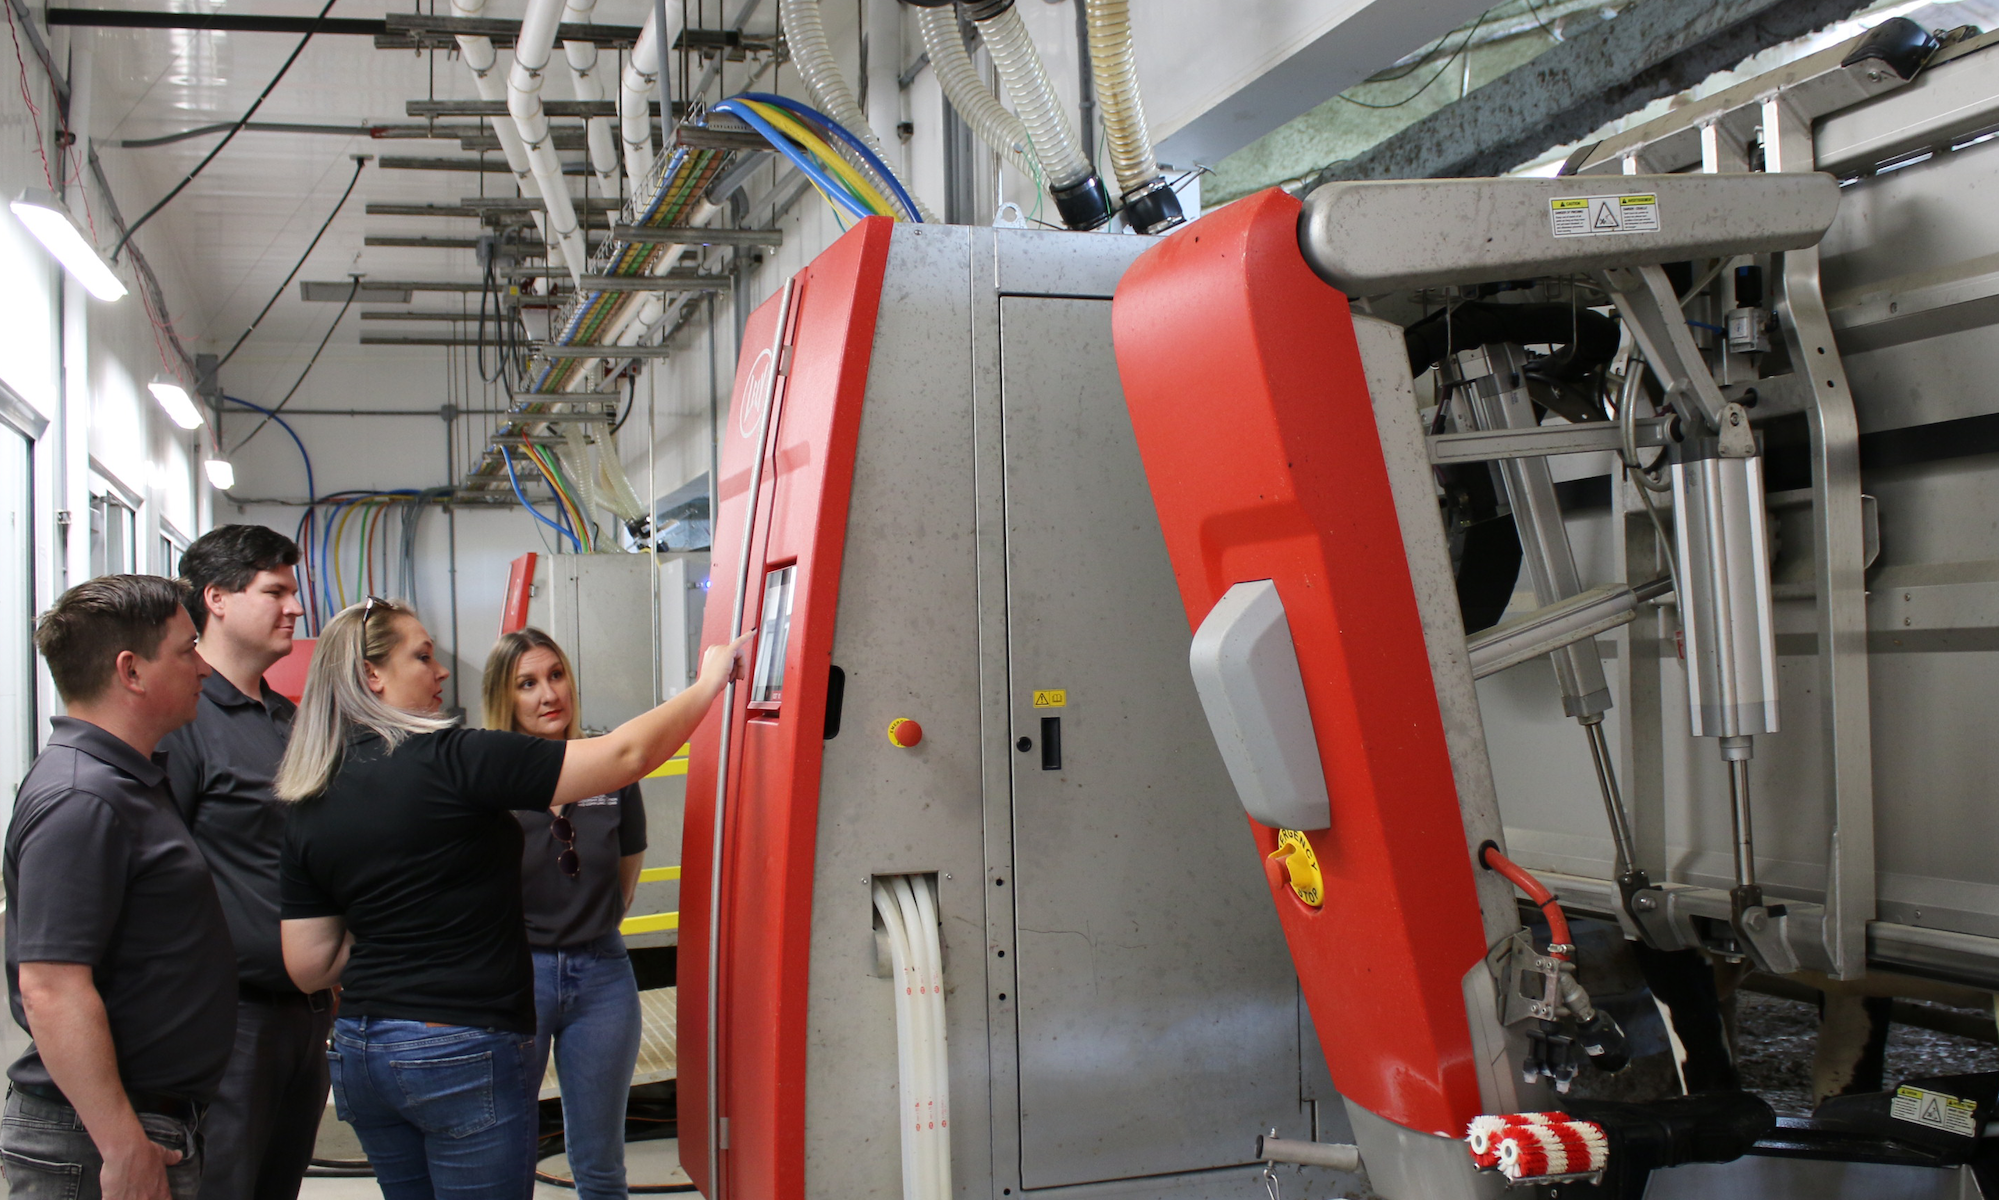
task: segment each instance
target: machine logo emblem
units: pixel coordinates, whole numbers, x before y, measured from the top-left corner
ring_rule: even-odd
[[[738,423],[740,435],[748,440],[757,437],[765,406],[768,402],[775,359],[773,351],[767,348],[754,360],[747,379],[744,399]]]

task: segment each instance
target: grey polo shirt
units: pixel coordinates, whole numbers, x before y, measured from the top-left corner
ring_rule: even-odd
[[[121,1076],[128,1089],[205,1102],[212,1099],[232,1053],[236,1021],[235,953],[206,863],[167,795],[164,756],[143,757],[126,742],[85,721],[56,716],[51,738],[21,783],[4,849],[6,971],[13,1019],[27,1029],[17,972],[22,961],[88,964],[105,1006]],[[34,1044],[7,1071],[15,1083],[54,1086]]]
[[[174,801],[210,867],[236,949],[237,968],[242,985],[268,993],[295,996],[299,993],[285,970],[280,943],[278,866],[285,836],[286,806],[272,795],[273,781],[289,736],[296,707],[260,680],[261,699],[249,698],[218,671],[205,679],[196,719],[161,741],[168,756],[168,780]]]

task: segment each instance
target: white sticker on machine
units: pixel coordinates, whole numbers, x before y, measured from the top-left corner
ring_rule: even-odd
[[[1976,1104],[1972,1101],[1907,1085],[1898,1087],[1891,1105],[1891,1116],[1896,1119],[1930,1127],[1946,1132],[1966,1137],[1977,1137]]]
[[[1553,198],[1549,202],[1552,235],[1558,238],[1659,232],[1658,197],[1654,194],[1619,195]]]

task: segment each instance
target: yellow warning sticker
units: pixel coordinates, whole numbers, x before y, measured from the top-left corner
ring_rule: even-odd
[[[1908,1085],[1899,1086],[1891,1103],[1891,1117],[1969,1138],[1977,1137],[1976,1104],[1969,1100]]]
[[[1551,233],[1556,238],[1660,232],[1661,227],[1657,194],[1619,195],[1554,198],[1549,201]]]
[[[1066,707],[1066,690],[1060,689],[1038,689],[1033,692],[1033,708],[1061,708]]]

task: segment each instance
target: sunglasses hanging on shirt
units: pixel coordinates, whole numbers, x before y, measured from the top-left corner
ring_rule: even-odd
[[[551,825],[551,834],[566,847],[558,855],[557,862],[559,867],[569,878],[577,878],[580,872],[580,857],[575,847],[575,829],[570,819],[566,816],[555,816]]]

